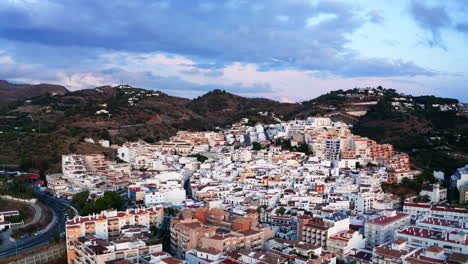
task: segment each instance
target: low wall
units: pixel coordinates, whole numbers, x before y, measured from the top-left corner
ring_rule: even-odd
[[[36,198],[26,199],[18,198],[8,195],[0,195],[0,199],[12,200],[15,201],[27,203],[36,203],[37,201],[37,199]]]
[[[17,264],[42,264],[47,263],[53,260],[55,260],[65,255],[66,255],[66,248],[64,244],[59,244],[61,245],[56,245],[48,247],[44,247],[40,252],[30,254],[29,256],[27,252],[23,252],[20,254],[28,256],[22,257],[13,257],[0,262],[0,263]]]

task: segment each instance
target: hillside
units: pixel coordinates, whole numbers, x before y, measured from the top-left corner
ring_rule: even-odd
[[[3,107],[12,102],[19,101],[30,98],[48,94],[58,94],[63,95],[69,91],[64,87],[59,85],[45,84],[32,85],[26,84],[13,84],[3,80],[0,80],[0,107]]]
[[[448,98],[439,98],[431,96],[399,96],[384,97],[365,114],[359,120],[353,127],[353,133],[371,138],[379,142],[392,144],[397,150],[411,154],[413,164],[417,169],[440,170],[450,174],[457,168],[468,163],[468,117],[466,111],[466,104],[460,104],[457,100]]]
[[[106,86],[54,95],[47,94],[31,98],[26,101],[13,103],[0,112],[0,143],[0,162],[18,164],[24,159],[37,161],[29,166],[38,169],[58,169],[60,156],[67,153],[86,153],[92,151],[103,152],[109,149],[96,149],[94,144],[83,143],[83,138],[108,139],[113,143],[118,144],[131,140],[143,139],[152,142],[172,136],[179,130],[204,130],[227,125],[246,117],[255,122],[275,122],[281,118],[293,117],[296,112],[306,111],[307,107],[300,104],[284,104],[271,100],[259,98],[246,98],[218,90],[213,91],[193,100],[168,95],[161,92],[141,89],[123,85],[114,87]]]
[[[140,138],[152,142],[172,136],[179,130],[204,130],[229,125],[245,117],[249,118],[252,124],[259,122],[267,123],[316,115],[327,116],[353,125],[353,132],[360,135],[367,136],[380,142],[394,144],[397,150],[409,153],[413,156],[414,166],[423,169],[437,169],[450,171],[460,164],[467,161],[467,118],[462,112],[466,110],[457,100],[427,96],[416,97],[399,94],[394,90],[381,88],[341,90],[331,92],[309,101],[301,103],[284,103],[262,98],[247,98],[219,90],[215,90],[192,100],[168,95],[158,91],[146,90],[123,85],[114,87],[106,86],[59,94],[46,93],[21,102],[14,102],[0,112],[0,163],[26,163],[31,160],[29,166],[38,169],[57,169],[61,154],[71,153],[112,152],[111,150],[83,142],[84,137],[109,139],[113,144],[120,144],[128,140],[136,140]]]
[[[270,122],[274,122],[275,118],[288,119],[291,115],[293,113],[307,110],[303,105],[299,104],[282,103],[268,99],[262,98],[247,98],[232,94],[225,91],[218,90],[214,90],[191,101],[188,106],[193,112],[208,119],[215,125],[219,125],[221,126],[238,121],[243,117],[248,117],[255,121]],[[261,113],[267,114],[263,116]]]

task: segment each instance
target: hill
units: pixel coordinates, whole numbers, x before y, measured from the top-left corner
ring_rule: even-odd
[[[327,116],[353,125],[353,132],[376,140],[382,143],[392,143],[398,150],[412,154],[415,168],[444,170],[449,172],[462,163],[468,161],[467,127],[466,106],[453,99],[424,96],[417,97],[399,94],[394,90],[381,87],[333,91],[314,99],[300,103],[284,103],[262,98],[248,98],[236,95],[220,90],[214,90],[192,100],[168,95],[159,91],[146,90],[124,85],[114,87],[106,86],[84,90],[60,93],[44,93],[26,100],[11,103],[0,112],[0,163],[20,163],[39,170],[58,170],[60,155],[68,153],[79,153],[104,152],[111,154],[113,150],[82,142],[84,137],[109,139],[114,145],[140,138],[152,142],[172,136],[179,130],[205,130],[229,125],[245,117],[250,119],[252,124],[259,122],[267,123],[316,115]]]
[[[466,110],[466,104],[461,104],[457,100],[448,98],[440,98],[432,96],[421,96],[399,95],[397,96],[385,96],[364,115],[360,117],[353,127],[353,133],[371,138],[379,142],[392,144],[397,150],[410,154],[415,168],[419,169],[443,171],[447,174],[451,174],[457,168],[468,163],[468,118]]]
[[[307,106],[300,104],[283,104],[273,100],[258,98],[246,98],[219,90],[215,90],[193,100],[168,95],[159,91],[146,90],[124,85],[114,87],[106,86],[58,94],[46,94],[10,104],[0,112],[0,163],[19,163],[26,160],[30,168],[55,170],[59,168],[59,161],[62,154],[71,153],[112,152],[108,149],[96,149],[96,145],[84,143],[83,138],[88,137],[99,139],[109,139],[112,143],[119,144],[129,140],[143,139],[152,142],[172,136],[179,130],[204,130],[227,125],[246,117],[255,122],[275,122],[281,118],[288,118],[299,112],[307,110]]]
[[[63,95],[69,91],[63,86],[50,84],[40,84],[36,85],[22,84],[13,84],[3,80],[0,80],[0,107],[5,106],[10,103],[17,101],[22,101],[22,100],[30,98],[47,94],[59,94]]]

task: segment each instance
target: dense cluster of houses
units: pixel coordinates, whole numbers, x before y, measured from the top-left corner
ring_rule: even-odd
[[[403,179],[414,177],[419,172],[411,170],[409,155],[395,151],[391,145],[379,144],[372,140],[352,134],[347,124],[320,117],[313,117],[306,120],[294,120],[276,124],[247,126],[248,120],[243,120],[222,131],[187,132],[181,131],[169,140],[150,144],[143,141],[125,143],[117,149],[120,164],[101,155],[63,155],[63,174],[49,176],[48,183],[51,193],[69,195],[85,189],[99,196],[102,191],[124,189],[136,212],[105,212],[100,215],[78,217],[67,222],[67,237],[75,253],[69,255],[70,263],[121,263],[108,261],[124,260],[128,263],[227,263],[269,264],[290,263],[304,264],[345,262],[366,263],[462,263],[457,260],[467,259],[468,245],[467,230],[468,210],[440,205],[446,196],[446,189],[436,185],[422,193],[430,198],[432,203],[416,203],[409,199],[402,204],[400,197],[382,191],[381,183],[401,183]],[[152,249],[142,242],[133,242],[117,250],[119,241],[134,240],[140,230],[143,235],[154,222],[142,221],[137,212],[160,207],[178,207],[181,213],[170,220],[172,256],[156,247]],[[80,262],[77,256],[91,248],[90,256],[107,254],[105,262]],[[305,145],[310,153],[298,152]],[[158,219],[162,219],[164,212],[158,209]],[[93,223],[80,225],[81,221]]]

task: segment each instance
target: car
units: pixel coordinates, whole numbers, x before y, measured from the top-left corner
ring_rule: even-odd
[[[34,236],[36,236],[40,234],[41,232],[42,231],[38,231],[34,233]]]
[[[27,234],[24,234],[19,238],[23,239],[27,238],[31,235]]]

